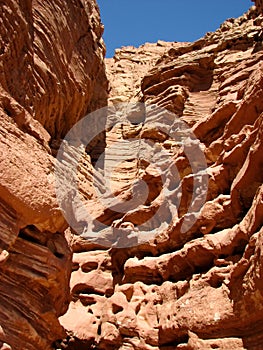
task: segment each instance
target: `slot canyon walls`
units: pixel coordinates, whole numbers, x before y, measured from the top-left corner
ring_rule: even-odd
[[[131,112],[131,121],[106,131],[105,163],[113,164],[115,159],[123,159],[129,152],[129,161],[118,165],[118,169],[111,177],[112,185],[116,195],[120,194],[129,199],[129,187],[138,176],[138,161],[140,149],[136,141],[149,140],[169,152],[180,173],[183,196],[179,210],[179,217],[149,242],[125,249],[105,249],[88,243],[78,237],[73,238],[73,270],[71,278],[72,301],[68,311],[61,319],[61,323],[72,333],[63,343],[61,348],[76,349],[88,347],[98,349],[186,349],[261,349],[263,342],[262,302],[263,294],[262,271],[262,114],[263,110],[262,69],[262,16],[260,7],[253,7],[248,13],[237,19],[229,19],[216,31],[193,43],[168,43],[146,44],[138,48],[126,47],[117,50],[114,57],[105,61],[110,83],[109,104],[118,108],[120,102],[139,101],[148,104],[156,104],[172,112],[191,127],[197,137],[202,143],[208,166],[208,191],[206,200],[194,225],[187,233],[182,234],[180,229],[191,194],[191,171],[184,152],[178,143],[161,133],[151,122],[136,121],[137,109]],[[146,179],[152,195],[145,205],[124,214],[113,213],[106,208],[97,214],[97,218],[114,227],[135,228],[154,214],[160,202],[160,180],[148,163],[139,169],[141,178]],[[131,140],[129,149],[125,147],[125,140]]]
[[[24,1],[4,0],[1,5],[0,90],[0,150],[2,154],[0,168],[0,350],[95,349],[147,350],[244,349],[257,350],[263,347],[263,321],[262,316],[263,294],[263,230],[262,143],[263,131],[263,66],[262,1],[256,1],[255,6],[240,18],[227,20],[218,30],[193,43],[166,43],[146,44],[138,48],[129,47],[118,49],[114,58],[104,60],[105,48],[101,38],[103,31],[96,2],[92,0],[74,0]],[[207,164],[208,192],[194,224],[187,232],[180,231],[193,193],[192,170],[183,145],[160,132],[153,117],[144,122],[140,118],[140,105],[129,111],[129,121],[107,128],[107,120],[100,120],[105,130],[89,147],[79,166],[79,188],[84,198],[89,199],[95,219],[114,229],[133,230],[153,216],[161,205],[164,184],[149,162],[140,162],[142,142],[148,142],[158,149],[167,152],[181,175],[176,178],[170,168],[165,169],[175,191],[166,192],[169,200],[180,188],[183,194],[176,217],[151,240],[126,248],[111,248],[81,238],[69,227],[58,206],[54,188],[54,163],[61,140],[75,123],[87,114],[108,104],[114,109],[130,101],[157,105],[166,109],[188,125],[200,141]],[[100,181],[101,171],[93,168],[98,152],[104,152],[106,166],[113,170],[110,180],[114,194],[129,201],[133,183],[140,178],[146,181],[150,191],[145,204],[124,213],[114,211],[101,204],[93,188],[94,173]],[[164,121],[157,115],[164,128],[174,121]],[[204,175],[201,170],[197,175],[200,182]]]
[[[50,349],[53,341],[64,336],[65,332],[59,323],[58,317],[66,311],[70,300],[69,287],[69,280],[71,269],[71,253],[65,237],[66,223],[58,207],[52,182],[52,172],[57,144],[74,123],[88,112],[106,104],[107,94],[107,82],[103,60],[105,51],[104,44],[101,38],[103,30],[100,20],[97,4],[93,1],[28,1],[3,0],[0,7],[1,19],[0,34],[1,38],[0,59],[0,150],[1,154],[0,175],[0,276],[0,349]]]

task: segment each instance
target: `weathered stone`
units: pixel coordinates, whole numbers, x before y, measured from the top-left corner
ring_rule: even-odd
[[[263,303],[262,262],[263,224],[262,147],[263,88],[262,43],[262,1],[255,1],[256,6],[239,19],[229,19],[216,31],[193,43],[168,43],[146,44],[138,48],[128,47],[117,50],[113,59],[105,60],[111,88],[108,102],[111,107],[105,121],[102,114],[98,121],[105,128],[88,146],[78,165],[78,189],[91,217],[87,234],[93,230],[102,235],[89,241],[70,229],[59,208],[54,189],[53,165],[61,140],[73,125],[87,113],[106,104],[108,86],[103,61],[104,47],[101,37],[103,29],[100,23],[97,5],[92,1],[15,2],[6,0],[1,9],[3,16],[0,75],[1,81],[0,111],[1,115],[0,260],[0,349],[123,349],[153,350],[196,349],[261,349],[263,345],[262,307]],[[70,150],[62,169],[67,177],[69,164],[80,156],[78,149]],[[131,101],[163,106],[172,113],[164,113],[141,104],[127,105]],[[147,227],[150,238],[138,242],[137,237],[140,227]],[[189,128],[177,129],[177,134],[170,134],[179,119],[188,124]],[[142,193],[141,180],[147,184],[148,193]],[[198,148],[204,153],[205,167],[198,153]],[[101,233],[99,229],[102,223],[107,227]],[[114,204],[116,198],[121,200],[119,207]],[[97,125],[94,119],[91,126],[96,131]],[[107,192],[107,180],[112,192]],[[99,162],[103,157],[103,168]]]
[[[58,205],[53,184],[54,151],[50,146],[55,146],[71,127],[88,112],[106,104],[107,92],[107,82],[103,60],[105,50],[101,36],[103,31],[97,6],[93,1],[23,1],[3,0],[1,4],[1,18],[0,35],[1,39],[0,60],[0,222],[0,330],[0,348],[18,350],[51,349],[54,341],[64,338],[66,333],[57,318],[67,310],[70,299],[69,288],[69,280],[71,269],[71,253],[69,245],[64,236],[64,231],[67,225]]]
[[[214,33],[208,33],[205,37],[194,43],[156,44],[148,44],[137,49],[130,47],[117,50],[114,58],[106,61],[111,86],[110,103],[116,106],[118,102],[138,101],[157,104],[173,112],[172,116],[162,120],[158,114],[156,118],[142,119],[144,115],[138,106],[129,110],[121,108],[128,116],[128,122],[117,124],[106,132],[105,163],[111,175],[110,179],[113,193],[124,201],[130,200],[132,183],[141,177],[148,184],[149,194],[144,203],[124,213],[113,212],[99,204],[100,210],[94,217],[111,226],[136,233],[136,229],[150,218],[155,216],[162,204],[161,195],[163,187],[170,189],[166,193],[166,199],[172,200],[179,195],[179,184],[182,194],[177,203],[177,212],[167,226],[163,225],[156,236],[148,241],[125,249],[111,249],[94,253],[94,247],[75,237],[73,246],[75,250],[74,259],[80,259],[79,269],[87,264],[86,278],[76,278],[76,270],[72,274],[72,293],[81,281],[90,288],[96,275],[98,283],[89,296],[76,295],[73,304],[79,306],[79,314],[91,309],[101,319],[94,331],[93,345],[99,349],[196,349],[260,349],[263,343],[262,332],[262,298],[263,294],[261,249],[262,245],[262,129],[262,50],[259,44],[261,36],[262,17],[256,8],[252,8],[248,13],[237,19],[228,20]],[[198,195],[192,206],[197,211],[187,214],[192,195],[194,178],[189,160],[181,141],[185,138],[172,139],[168,133],[176,115],[190,126],[199,140],[207,162],[208,188],[206,201],[202,204]],[[178,173],[171,167],[163,167],[163,174],[159,173],[150,161],[137,162],[147,153],[148,148],[144,146],[147,142],[160,150],[166,150]],[[72,313],[70,308],[61,322],[78,336],[78,329],[68,322]],[[191,228],[182,232],[183,222],[187,218],[196,218]],[[107,287],[111,275],[113,288],[110,293],[101,290]],[[162,182],[164,173],[170,182]],[[106,271],[108,280],[100,279]],[[197,176],[200,182],[203,176],[201,171]],[[160,218],[165,218],[165,211],[161,211]],[[103,267],[102,256],[108,268]]]

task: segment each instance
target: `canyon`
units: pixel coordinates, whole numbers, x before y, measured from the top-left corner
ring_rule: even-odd
[[[258,350],[263,348],[263,184],[263,62],[263,2],[258,0],[247,13],[236,19],[228,19],[215,31],[192,43],[168,42],[147,43],[138,48],[129,46],[117,49],[113,58],[105,58],[105,47],[102,37],[103,31],[98,6],[94,0],[53,0],[48,2],[4,0],[1,6],[0,90],[1,140],[0,178],[0,350],[92,349],[149,350],[241,349]],[[143,198],[141,181],[147,185],[148,190]],[[122,206],[113,204],[117,198]],[[79,144],[84,146],[81,154]]]

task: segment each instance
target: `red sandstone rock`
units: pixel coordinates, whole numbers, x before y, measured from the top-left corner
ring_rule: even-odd
[[[111,87],[109,104],[116,106],[118,102],[140,101],[165,107],[173,113],[162,117],[162,113],[157,113],[144,122],[141,117],[141,107],[117,106],[119,114],[124,113],[129,117],[124,123],[117,123],[89,144],[79,166],[79,189],[93,217],[93,224],[103,223],[113,230],[121,229],[124,234],[137,233],[138,226],[153,217],[161,224],[158,234],[149,240],[124,249],[110,248],[110,234],[106,229],[102,240],[87,241],[69,229],[57,203],[53,183],[54,156],[62,137],[86,113],[104,105],[107,94],[107,83],[103,62],[104,47],[101,39],[102,29],[97,8],[93,1],[64,2],[59,0],[19,4],[6,0],[1,9],[3,16],[0,79],[1,146],[0,231],[0,345],[1,349],[124,349],[152,350],[163,349],[261,349],[263,345],[262,220],[263,216],[262,151],[263,80],[262,73],[262,1],[256,1],[256,7],[240,18],[226,21],[215,33],[210,33],[195,43],[167,43],[147,44],[137,49],[131,47],[118,50],[114,58],[106,61]],[[194,180],[186,146],[197,147],[197,141],[187,139],[183,132],[177,140],[168,136],[175,114],[190,126],[201,143],[208,166],[207,171],[208,191],[204,202],[200,199],[206,191],[201,189],[191,204]],[[140,178],[147,182],[150,191],[143,202],[121,213],[112,209],[112,197],[103,203],[94,188],[93,180],[104,182],[101,171],[93,168],[101,151],[105,151],[106,180],[110,180],[113,194],[125,201],[132,200],[132,183]],[[162,188],[167,187],[166,198],[169,202],[178,197],[178,209],[168,224],[161,221],[169,211],[162,203]],[[151,163],[152,157],[162,151],[166,151],[161,174]],[[183,224],[194,217],[196,222],[184,231]],[[202,168],[196,176],[200,183],[206,177]],[[75,160],[79,153],[72,151],[71,158]],[[116,116],[109,114],[106,125]],[[198,163],[197,155],[191,163]],[[193,212],[187,214],[190,204]],[[71,272],[71,248],[73,252]]]
[[[1,2],[0,94],[0,229],[0,348],[16,350],[50,349],[53,342],[64,337],[66,333],[57,319],[67,310],[70,298],[69,291],[69,279],[71,267],[71,252],[63,233],[67,225],[58,206],[53,185],[53,169],[55,160],[50,147],[56,145],[56,140],[60,140],[75,122],[88,112],[105,104],[107,85],[103,60],[105,48],[101,37],[103,29],[100,20],[97,5],[92,1],[21,1],[5,0]]]
[[[120,163],[112,174],[111,182],[115,194],[125,199],[130,199],[130,187],[137,176],[138,161],[134,154],[145,154],[137,145],[136,140],[151,142],[168,151],[180,175],[175,175],[170,168],[168,173],[173,175],[173,186],[181,184],[183,193],[177,216],[151,240],[130,248],[96,251],[96,246],[75,237],[73,241],[73,261],[77,262],[71,280],[74,299],[69,310],[61,319],[61,323],[75,335],[75,342],[64,346],[76,350],[80,340],[99,349],[186,349],[259,349],[263,346],[262,327],[262,300],[263,294],[261,250],[262,246],[262,113],[262,53],[261,36],[262,17],[255,8],[240,18],[226,21],[215,33],[210,33],[195,43],[171,44],[164,45],[165,50],[160,52],[158,46],[148,45],[138,48],[121,48],[107,64],[111,88],[110,103],[115,104],[120,101],[140,101],[157,104],[170,110],[191,126],[202,145],[208,166],[208,192],[194,225],[184,233],[181,229],[191,200],[193,188],[193,179],[189,162],[178,141],[170,139],[156,127],[152,120],[142,123],[135,109],[128,115],[131,121],[121,126],[117,125],[106,133],[105,159],[109,169],[114,169],[117,162],[127,156],[130,161]],[[132,230],[155,214],[161,203],[161,191],[163,184],[159,173],[145,161],[140,167],[140,176],[147,181],[150,192],[145,204],[123,214],[108,211],[99,204],[104,214],[96,213],[103,222],[118,228],[122,227]],[[125,140],[133,139],[132,148],[125,148]],[[149,57],[148,63],[141,67],[140,62],[144,63],[145,57]],[[78,319],[78,315],[85,315],[83,323]],[[167,120],[162,127],[171,125],[171,120]],[[177,191],[170,193],[167,198],[177,195]],[[72,316],[79,321],[70,322]],[[94,287],[94,275],[98,282]],[[92,325],[92,329],[87,327],[88,322]]]
[[[254,0],[256,1],[253,0],[253,1],[255,4],[258,11],[262,13],[263,11],[263,4],[262,0]]]
[[[145,75],[149,69],[153,67],[160,57],[168,51],[171,47],[182,46],[182,43],[170,43],[159,40],[157,44],[146,43],[138,48],[130,46],[117,49],[113,58],[106,58],[105,61],[107,72],[110,81],[111,81],[109,97],[109,103],[116,104],[122,102],[137,101],[141,93],[141,80]]]

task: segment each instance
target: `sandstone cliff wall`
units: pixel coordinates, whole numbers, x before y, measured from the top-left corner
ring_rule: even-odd
[[[130,122],[107,130],[105,157],[106,166],[113,168],[116,161],[128,157],[111,176],[111,183],[115,194],[130,200],[130,188],[134,180],[142,177],[148,184],[151,194],[143,205],[124,214],[115,212],[97,202],[98,212],[93,216],[109,226],[133,230],[154,215],[161,204],[161,179],[149,163],[139,164],[138,159],[143,158],[145,150],[141,146],[143,141],[149,142],[168,152],[180,174],[179,179],[172,173],[172,169],[164,169],[166,176],[172,181],[166,185],[166,198],[171,199],[178,194],[180,185],[183,193],[177,216],[167,227],[163,226],[156,237],[148,242],[124,249],[109,249],[91,244],[77,237],[72,237],[73,259],[73,270],[71,278],[71,291],[73,300],[67,313],[61,318],[61,322],[73,335],[62,343],[65,348],[72,349],[88,346],[98,349],[167,349],[259,349],[263,346],[262,319],[263,290],[262,275],[262,220],[263,216],[262,193],[262,119],[263,115],[262,16],[255,8],[239,18],[227,20],[215,33],[209,33],[203,38],[194,43],[159,45],[147,45],[137,49],[128,47],[117,51],[115,58],[106,61],[111,85],[110,103],[139,101],[164,107],[189,125],[201,142],[208,166],[208,191],[206,201],[202,206],[195,224],[185,232],[181,230],[191,199],[194,181],[185,149],[158,129],[153,119],[143,122],[136,118],[138,110],[131,112]],[[205,175],[201,170],[197,175],[200,182]],[[167,120],[166,128],[173,124],[173,120]],[[131,139],[129,146],[124,142]]]
[[[253,1],[255,4],[258,10],[258,11],[262,13],[263,11],[263,4],[262,0],[254,0],[256,1],[253,0]]]
[[[157,222],[158,232],[152,239],[120,249],[111,246],[108,231],[103,232],[103,240],[88,241],[78,236],[69,228],[58,206],[53,185],[55,156],[61,140],[70,128],[87,113],[106,104],[108,86],[103,62],[104,46],[101,38],[102,28],[96,3],[91,0],[14,1],[5,0],[1,6],[0,91],[0,148],[1,152],[0,177],[0,349],[53,349],[134,349],[149,350],[244,349],[257,350],[263,347],[262,219],[263,215],[262,160],[263,66],[261,1],[256,1],[256,7],[240,18],[228,20],[216,31],[193,43],[167,43],[147,44],[137,49],[129,47],[117,50],[115,58],[105,61],[111,85],[109,104],[115,108],[118,102],[138,101],[164,107],[172,113],[166,120],[158,110],[146,120],[141,119],[141,105],[130,107],[121,106],[114,117],[124,112],[129,118],[123,123],[117,119],[113,127],[108,125],[113,115],[108,115],[103,135],[89,145],[79,165],[79,190],[87,202],[94,219],[93,225],[104,224],[113,230],[119,229],[128,236],[153,216]],[[94,188],[94,181],[105,182],[105,174],[112,187],[113,194],[125,201],[131,200],[133,182],[142,179],[148,184],[149,194],[142,205],[119,213],[108,199],[103,204]],[[169,130],[177,118],[187,123],[200,142],[207,164],[207,172],[197,166],[197,175],[193,176],[191,166],[198,162],[197,156],[189,160],[187,150],[181,142],[168,136]],[[168,155],[175,167],[163,165],[164,180],[151,164],[150,144],[155,152]],[[206,192],[201,186],[195,196],[195,202],[191,203],[195,182],[209,181],[205,203],[201,199]],[[105,173],[93,166],[99,155],[95,152],[104,152]],[[172,212],[173,207],[162,206],[164,187],[167,204],[179,197],[176,215]],[[190,205],[196,220],[188,230],[182,230],[183,224],[193,216],[187,214]],[[166,225],[162,220],[166,213],[173,218]],[[197,142],[192,134],[188,143],[195,147]],[[114,237],[121,243],[125,237]],[[71,158],[79,156],[73,152]]]
[[[101,36],[103,31],[96,1],[55,1],[21,1],[3,0],[0,7],[0,35],[1,39],[0,56],[0,150],[1,154],[0,167],[0,334],[0,348],[17,350],[50,349],[53,341],[64,336],[65,332],[58,322],[58,317],[66,311],[69,300],[69,278],[71,267],[71,253],[64,235],[64,231],[67,225],[58,207],[52,182],[52,175],[54,160],[50,146],[54,146],[76,121],[86,113],[105,104],[107,95],[107,82],[103,60],[105,49]]]
[[[116,49],[114,57],[105,59],[107,74],[111,82],[109,96],[109,103],[113,103],[113,104],[125,102],[138,101],[141,91],[141,80],[147,71],[151,69],[163,54],[171,48],[177,46],[182,46],[182,43],[178,43],[159,41],[157,44],[146,43],[138,48],[132,47],[124,47],[120,49]]]

